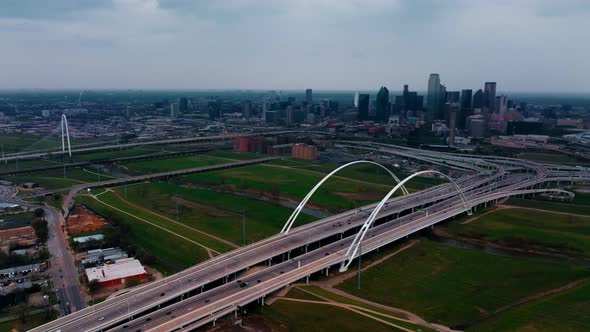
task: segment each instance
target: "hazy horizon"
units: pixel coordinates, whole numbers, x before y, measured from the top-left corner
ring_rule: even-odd
[[[402,84],[409,84],[412,90],[425,91],[429,73],[439,73],[448,90],[483,88],[484,81],[497,81],[499,91],[509,91],[589,93],[590,62],[586,59],[590,49],[590,2],[582,0],[565,0],[558,3],[547,0],[480,1],[392,0],[229,0],[207,1],[173,0],[56,0],[49,2],[30,0],[8,0],[0,2],[0,38],[3,42],[3,60],[0,64],[3,79],[0,83],[2,89],[40,88],[61,89],[108,89],[181,90],[193,89],[234,90],[297,90],[310,87],[316,90],[373,90],[382,85],[401,89]]]

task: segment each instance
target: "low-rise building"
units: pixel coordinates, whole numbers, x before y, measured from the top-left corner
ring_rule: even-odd
[[[123,258],[127,258],[128,256],[126,252],[119,248],[107,248],[105,249],[101,249],[89,250],[86,255],[81,260],[82,264],[85,265],[100,263],[107,261],[115,261]]]
[[[147,278],[147,273],[146,271],[139,261],[133,258],[118,259],[115,263],[102,266],[94,267],[85,269],[86,275],[89,281],[97,279],[102,287],[123,284],[130,280],[143,280]]]
[[[317,159],[317,147],[315,146],[308,145],[301,143],[297,143],[299,144],[294,144],[292,148],[292,157],[298,159],[312,161]]]
[[[92,235],[73,238],[73,241],[79,243],[84,243],[90,241],[99,241],[104,239],[104,235],[102,234],[96,234]]]

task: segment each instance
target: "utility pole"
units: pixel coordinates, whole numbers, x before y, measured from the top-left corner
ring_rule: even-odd
[[[243,243],[244,247],[246,244],[246,224],[245,213],[245,209],[243,209],[242,212],[242,223]]]

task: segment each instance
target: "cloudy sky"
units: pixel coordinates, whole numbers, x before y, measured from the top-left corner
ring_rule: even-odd
[[[486,80],[498,82],[498,89],[503,91],[590,92],[590,0],[240,0],[0,0],[0,88],[65,88],[88,89],[98,88],[187,89],[230,88],[251,89],[376,89],[382,84],[398,91],[405,82],[417,90],[425,90],[428,73],[438,72],[448,89],[480,88]]]

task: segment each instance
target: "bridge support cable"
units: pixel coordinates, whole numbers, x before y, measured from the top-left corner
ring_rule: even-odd
[[[369,216],[355,237],[347,251],[341,264],[340,271],[342,272],[346,271],[358,251],[362,241],[369,229],[373,224],[378,214],[386,203],[397,190],[414,177],[424,174],[431,173],[435,173],[442,176],[452,183],[454,187],[457,191],[466,210],[469,215],[472,215],[471,207],[464,193],[454,180],[445,174],[434,170],[426,170],[417,172],[407,177],[399,183],[391,190],[387,194],[378,204]]]
[[[337,168],[328,174],[314,186],[298,205],[293,212],[283,227],[280,233],[287,235],[294,223],[299,214],[302,210],[307,202],[320,186],[326,181],[333,175],[342,169],[352,165],[364,163],[365,164],[371,164],[380,167],[388,172],[395,181],[399,184],[401,183],[398,177],[392,172],[387,168],[381,164],[372,161],[364,160],[359,160],[348,163]],[[402,184],[401,189],[404,195],[408,195],[409,193],[407,189]]]

